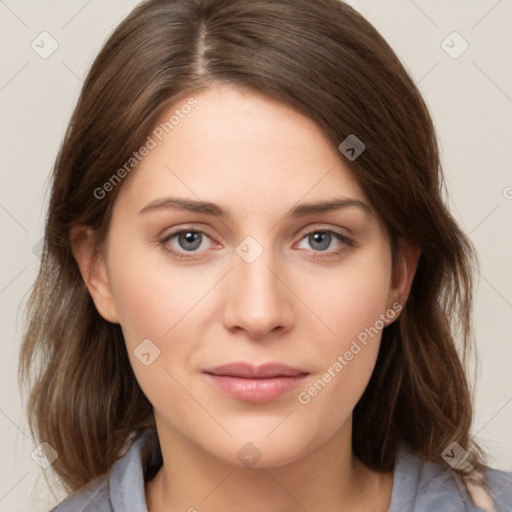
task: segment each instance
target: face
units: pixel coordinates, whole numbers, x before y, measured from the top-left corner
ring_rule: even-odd
[[[121,324],[133,369],[140,386],[154,407],[159,431],[173,434],[231,464],[240,465],[244,450],[257,452],[262,466],[280,466],[304,455],[341,432],[350,432],[352,411],[369,381],[377,356],[382,328],[398,317],[401,279],[393,272],[389,239],[383,226],[351,174],[337,148],[328,142],[313,121],[263,96],[226,85],[218,85],[195,95],[195,107],[180,109],[187,99],[167,109],[157,124],[167,122],[178,108],[182,115],[167,135],[152,136],[156,143],[122,186],[117,197],[102,262],[106,282],[91,293],[104,317]],[[267,367],[268,373],[239,375],[248,368],[218,370],[218,366],[242,362],[253,367],[273,363],[287,365],[289,369]]]

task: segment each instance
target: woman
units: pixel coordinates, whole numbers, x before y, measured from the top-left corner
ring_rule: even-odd
[[[470,339],[473,248],[443,203],[438,149],[432,122],[421,96],[395,54],[373,27],[350,7],[336,0],[296,1],[150,0],[137,7],[109,38],[90,70],[55,166],[41,269],[32,295],[20,366],[22,380],[34,376],[28,407],[33,434],[50,447],[52,466],[68,491],[76,491],[55,510],[166,510],[373,510],[506,510],[512,503],[512,475],[488,468],[470,433],[472,408],[463,358]],[[463,350],[456,350],[456,331]]]

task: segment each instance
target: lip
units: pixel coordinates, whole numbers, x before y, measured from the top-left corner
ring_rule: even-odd
[[[309,373],[280,363],[268,363],[256,367],[246,363],[234,363],[203,370],[203,372],[209,381],[225,393],[237,399],[249,402],[258,403],[274,400],[298,386]]]
[[[223,365],[217,367],[204,369],[202,372],[219,376],[227,376],[251,379],[261,379],[277,377],[293,377],[308,373],[308,372],[280,363],[268,363],[257,366],[242,362],[236,362]]]

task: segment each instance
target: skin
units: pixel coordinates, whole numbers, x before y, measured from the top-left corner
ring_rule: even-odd
[[[74,253],[101,316],[122,326],[132,366],[140,386],[153,405],[165,464],[145,489],[150,512],[178,510],[268,512],[336,510],[388,510],[393,476],[368,470],[354,455],[351,448],[352,412],[369,381],[379,349],[380,332],[307,404],[300,404],[297,394],[310,388],[348,349],[361,331],[372,326],[395,303],[406,303],[419,252],[405,243],[394,266],[387,232],[336,147],[332,146],[313,121],[264,96],[229,85],[216,85],[194,96],[199,103],[147,156],[124,183],[116,200],[106,243],[99,252],[92,250],[94,234],[84,228],[74,229]],[[274,400],[260,404],[234,399],[210,384],[201,369],[237,361],[259,364],[278,361],[310,373],[301,386]],[[170,196],[213,202],[232,212],[229,218],[163,207],[140,213],[146,205]],[[299,203],[310,203],[348,197],[366,203],[371,211],[352,206],[295,219],[285,215]],[[192,250],[178,236],[162,241],[176,230],[189,228],[204,232],[200,247]],[[235,251],[248,235],[255,239],[263,252],[250,264]],[[146,367],[133,352],[147,338],[160,349],[160,355]],[[308,234],[333,229],[351,240],[351,245],[332,237],[326,250]],[[236,454],[250,441],[261,457],[254,467],[244,465]],[[181,102],[166,108],[161,120],[167,120]],[[173,256],[166,247],[190,256],[186,260]]]

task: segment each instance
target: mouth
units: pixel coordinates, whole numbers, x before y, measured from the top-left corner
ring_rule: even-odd
[[[248,402],[259,403],[274,400],[295,388],[302,382],[309,372],[278,363],[269,363],[256,367],[246,363],[233,363],[203,370],[203,372],[210,383],[214,384],[217,389],[234,398]]]

